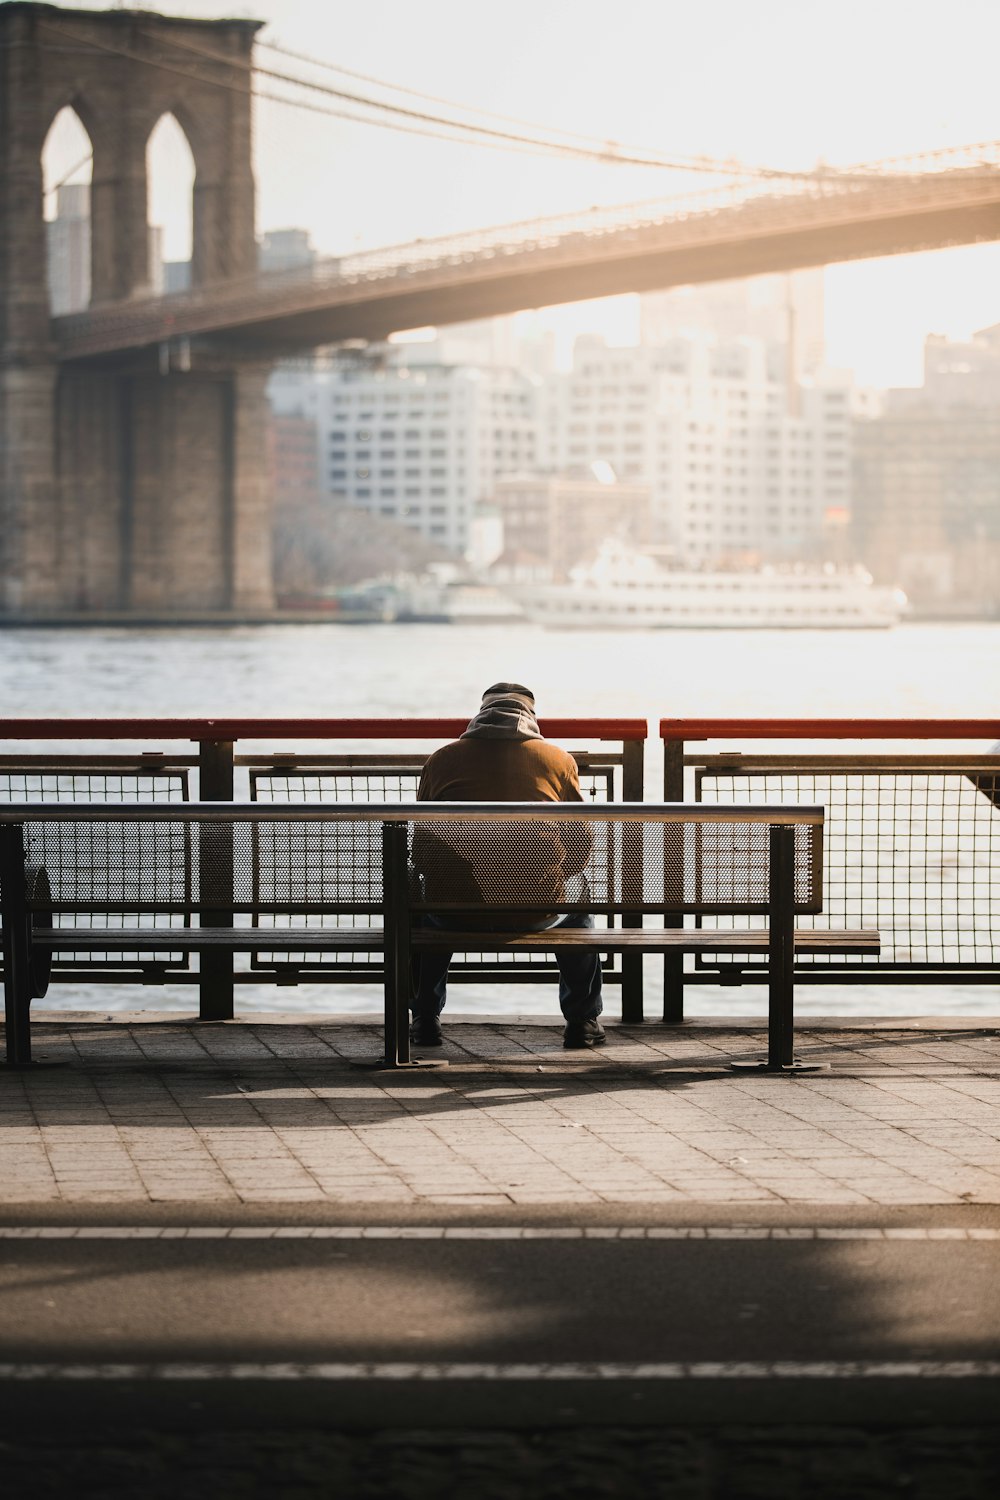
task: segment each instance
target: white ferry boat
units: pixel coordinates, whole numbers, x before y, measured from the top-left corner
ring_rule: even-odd
[[[425,582],[412,584],[397,591],[395,600],[396,618],[399,623],[506,624],[523,621],[524,612],[518,603],[495,587],[475,584]]]
[[[899,589],[877,585],[863,568],[808,567],[804,565],[770,566],[751,571],[684,571],[665,566],[652,552],[633,549],[617,539],[604,543],[593,562],[571,569],[567,583],[532,583],[512,586],[511,592],[530,620],[554,628],[606,629],[617,628],[861,629],[884,628],[897,624],[906,608],[906,597]]]

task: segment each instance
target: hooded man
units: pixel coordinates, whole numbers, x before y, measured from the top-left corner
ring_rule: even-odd
[[[566,898],[567,884],[575,880],[581,894],[587,890],[583,872],[590,854],[591,838],[588,823],[544,823],[503,824],[505,849],[502,868],[481,855],[477,866],[476,832],[461,823],[446,833],[418,827],[414,840],[413,861],[423,880],[425,900],[488,900],[492,883],[514,892],[534,908],[520,913],[500,901],[492,923],[476,918],[476,929],[508,930],[594,927],[592,915],[577,912],[559,917],[538,907],[545,899],[557,904]],[[576,763],[566,752],[542,738],[535,715],[535,696],[520,683],[498,682],[484,692],[481,707],[460,739],[431,754],[423,769],[417,795],[419,801],[582,802]],[[555,950],[560,974],[559,1002],[565,1020],[564,1047],[578,1049],[602,1045],[607,1038],[598,1018],[602,1010],[602,978],[598,953]],[[417,967],[411,1040],[419,1046],[439,1046],[443,1042],[439,1017],[445,1003],[450,952],[422,951]],[[461,919],[427,916],[426,924],[440,928],[464,926]]]

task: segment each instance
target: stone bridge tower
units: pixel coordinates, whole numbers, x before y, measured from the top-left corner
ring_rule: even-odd
[[[0,618],[21,619],[118,614],[134,618],[237,617],[268,610],[272,604],[266,451],[266,368],[196,344],[179,358],[167,345],[147,354],[72,364],[58,362],[49,312],[41,155],[49,128],[61,107],[72,106],[92,141],[91,232],[91,308],[150,294],[145,148],[160,116],[172,112],[188,137],[195,163],[192,281],[198,285],[254,272],[256,260],[249,67],[256,21],[198,22],[135,11],[81,11],[19,1],[0,5]]]

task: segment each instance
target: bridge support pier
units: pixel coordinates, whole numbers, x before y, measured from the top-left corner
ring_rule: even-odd
[[[265,374],[259,371],[227,370],[119,373],[99,370],[63,370],[56,391],[53,533],[57,539],[53,584],[41,595],[35,587],[8,601],[8,611],[21,614],[124,615],[145,619],[245,617],[266,614],[272,606]],[[30,532],[34,537],[39,509],[36,501]]]
[[[53,436],[53,420],[56,378],[55,365],[15,365],[0,369],[0,609],[6,614],[58,608],[61,598],[58,501]]]
[[[56,370],[55,365],[0,367],[0,618],[25,621],[124,614],[148,619],[250,617],[265,615],[273,608],[265,373],[258,371],[129,375],[91,370]]]
[[[231,608],[238,614],[273,608],[271,505],[267,436],[269,428],[269,406],[267,394],[267,370],[241,368],[233,377],[232,425],[233,429],[231,567]]]

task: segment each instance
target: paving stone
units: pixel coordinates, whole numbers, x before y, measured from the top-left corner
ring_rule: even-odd
[[[617,1030],[598,1058],[566,1058],[557,1027],[451,1023],[450,1067],[429,1078],[355,1073],[342,1058],[378,1052],[379,1028],[366,1024],[265,1022],[186,1030],[126,1018],[110,1023],[36,1021],[40,1047],[73,1060],[70,1068],[19,1076],[0,1104],[4,1151],[0,1202],[202,1201],[510,1204],[744,1202],[917,1204],[1000,1201],[1000,1038],[984,1027],[956,1041],[915,1043],[913,1023],[866,1043],[857,1022],[840,1030],[799,1028],[799,1052],[832,1061],[832,1072],[789,1079],[719,1075],[719,1062],[760,1049],[764,1036],[738,1028]]]

